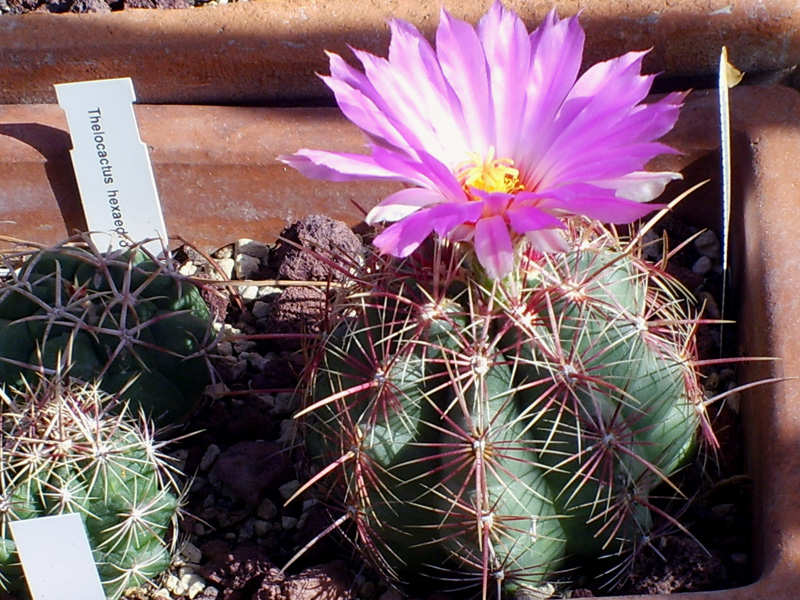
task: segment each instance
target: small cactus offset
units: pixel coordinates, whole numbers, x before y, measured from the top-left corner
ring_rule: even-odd
[[[635,244],[626,245],[597,224],[575,232],[569,253],[526,255],[520,274],[502,284],[483,282],[454,246],[431,240],[405,260],[370,257],[332,308],[330,330],[313,355],[308,374],[309,402],[302,414],[308,426],[307,446],[317,473],[311,479],[341,511],[341,522],[351,521],[355,547],[391,579],[409,582],[426,576],[458,589],[474,585],[487,596],[492,589],[500,596],[556,578],[573,558],[625,557],[647,536],[656,512],[649,496],[694,454],[700,431],[707,429],[702,392],[695,369],[694,322],[687,292],[661,269],[638,258]]]
[[[22,385],[23,379],[33,381],[41,366],[53,373],[59,364],[68,364],[70,376],[86,382],[98,381],[105,392],[113,394],[123,391],[125,398],[151,415],[167,422],[181,418],[192,408],[211,378],[205,352],[214,341],[210,313],[196,286],[180,275],[170,262],[155,258],[139,246],[103,254],[92,245],[86,235],[53,248],[8,256],[5,261],[24,258],[24,264],[9,264],[11,275],[0,284],[0,383],[16,386]]]
[[[126,405],[114,415],[107,411],[116,401],[94,384],[66,383],[65,377],[42,377],[35,385],[28,381],[18,391],[0,387],[0,426],[2,430],[0,449],[0,590],[23,594],[26,588],[8,523],[19,520],[66,513],[79,513],[83,519],[100,577],[108,599],[117,600],[127,588],[138,586],[169,568],[172,554],[171,531],[178,514],[181,496],[170,466],[162,455],[144,418],[139,421],[130,414]]]

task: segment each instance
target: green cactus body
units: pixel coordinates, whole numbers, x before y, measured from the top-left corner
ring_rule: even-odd
[[[310,371],[308,451],[318,472],[314,479],[354,524],[355,543],[372,562],[396,580],[436,578],[498,590],[498,596],[555,577],[567,558],[622,555],[652,527],[649,493],[691,457],[703,416],[700,389],[692,363],[691,321],[683,313],[687,299],[668,276],[600,236],[579,250],[531,261],[522,290],[512,294],[482,285],[464,268],[435,283],[422,273],[412,277],[415,257],[364,268],[374,276],[358,279],[332,319],[336,326],[319,347]]]
[[[125,390],[124,398],[164,423],[180,419],[192,408],[210,379],[205,353],[214,341],[210,312],[197,287],[182,277],[166,262],[155,259],[138,249],[102,255],[93,248],[66,244],[53,249],[35,252],[0,285],[0,383],[19,387],[25,379],[31,380],[43,368],[52,372],[60,365],[69,365],[69,375],[85,382],[99,381],[105,392],[116,393]]]
[[[178,513],[180,496],[170,471],[149,431],[131,417],[126,408],[113,415],[106,412],[113,399],[97,387],[78,384],[64,385],[54,379],[42,379],[36,387],[13,392],[7,388],[0,390],[0,415],[2,430],[0,473],[0,589],[21,594],[25,589],[8,523],[12,521],[65,513],[79,513],[82,517],[106,594],[112,600],[119,598],[125,589],[139,585],[165,571],[171,563],[170,532]]]

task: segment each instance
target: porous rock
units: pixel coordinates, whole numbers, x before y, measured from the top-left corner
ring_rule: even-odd
[[[257,505],[267,491],[273,487],[277,482],[282,481],[285,470],[289,467],[290,461],[285,451],[277,444],[266,441],[242,441],[230,447],[219,456],[211,472],[233,497],[240,498],[253,505]]]
[[[345,275],[325,261],[331,261],[347,269],[349,264],[356,260],[362,245],[360,240],[345,223],[322,215],[311,215],[290,226],[281,233],[281,238],[294,243],[280,242],[276,254],[276,259],[279,263],[279,278],[299,281],[326,281],[330,279],[340,281]]]

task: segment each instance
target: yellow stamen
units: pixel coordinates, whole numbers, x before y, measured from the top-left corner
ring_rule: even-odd
[[[514,161],[509,158],[494,158],[494,148],[490,147],[485,159],[478,153],[468,152],[469,159],[456,168],[456,174],[459,180],[468,192],[470,187],[489,192],[496,192],[515,193],[524,189],[520,181],[519,170],[513,167]]]

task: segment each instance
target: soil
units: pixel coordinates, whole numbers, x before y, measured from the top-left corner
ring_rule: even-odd
[[[187,473],[194,474],[180,536],[189,549],[159,590],[131,598],[193,598],[201,600],[304,600],[313,598],[335,600],[393,600],[402,598],[357,557],[338,534],[321,535],[333,520],[323,505],[308,495],[286,503],[303,482],[302,453],[293,416],[302,401],[294,392],[304,363],[300,340],[319,331],[325,303],[323,288],[289,283],[336,279],[335,265],[318,257],[354,256],[362,241],[343,225],[323,217],[311,217],[282,232],[289,242],[270,247],[245,241],[223,248],[213,256],[215,267],[188,247],[178,254],[197,275],[220,269],[249,280],[231,298],[230,304],[221,303],[218,290],[206,292],[225,316],[226,328],[237,339],[222,344],[215,364],[221,380],[186,428],[195,433],[174,450]],[[553,588],[554,597],[591,597],[613,593],[660,594],[736,587],[752,581],[748,555],[749,485],[742,473],[741,439],[735,401],[713,407],[714,428],[722,446],[714,454],[706,452],[673,479],[687,496],[678,500],[665,488],[662,508],[687,527],[685,532],[667,522],[656,524],[650,541],[638,550],[622,574],[610,574],[602,563],[570,573],[571,583]],[[670,260],[669,268],[694,294],[706,302],[706,315],[717,318],[720,294],[719,243],[707,236],[690,244]],[[734,348],[735,329],[727,325],[722,343],[718,327],[702,326],[697,335],[703,356],[718,356],[722,348]],[[707,370],[705,384],[709,396],[736,386],[732,367]],[[667,236],[671,248],[697,231],[669,218],[658,227],[652,239]],[[284,572],[279,569],[307,545],[305,553]],[[659,260],[660,243],[651,245],[653,260]],[[618,585],[612,591],[603,587],[611,580]],[[197,582],[193,597],[187,584]],[[717,253],[707,272],[708,256]],[[258,249],[247,255],[247,244]]]

